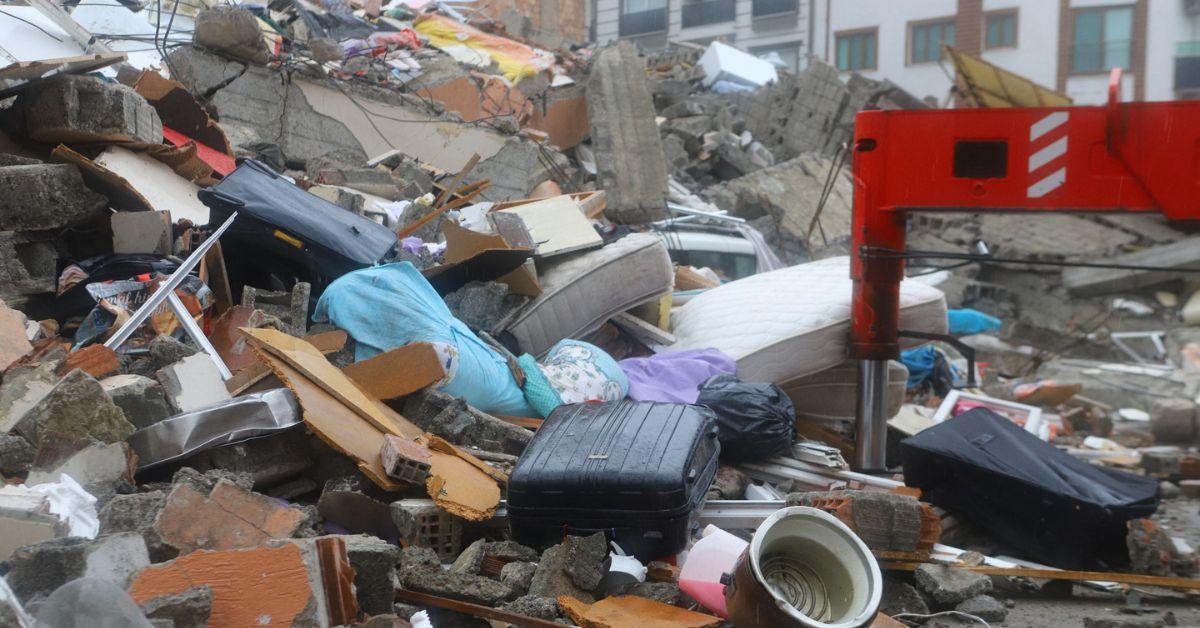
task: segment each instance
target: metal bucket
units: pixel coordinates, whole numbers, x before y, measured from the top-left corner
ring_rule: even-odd
[[[789,507],[778,511],[762,522],[746,550],[739,558],[725,592],[730,619],[738,628],[798,626],[808,628],[853,628],[870,625],[877,613],[882,593],[882,576],[878,564],[868,548],[845,524],[825,512],[810,507]]]

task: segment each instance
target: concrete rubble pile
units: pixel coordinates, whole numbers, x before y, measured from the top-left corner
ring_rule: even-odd
[[[888,370],[889,474],[852,472],[856,365],[844,357],[850,317],[851,145],[857,111],[929,107],[888,82],[844,74],[814,59],[795,73],[718,42],[704,53],[645,55],[629,42],[597,47],[570,2],[534,19],[516,3],[466,13],[443,1],[232,4],[0,3],[20,21],[25,44],[0,41],[13,64],[0,68],[0,621],[0,625],[307,626],[767,626],[1028,625],[1086,616],[1090,625],[1196,623],[1200,484],[1200,291],[1175,269],[1195,269],[1197,247],[1178,226],[1148,218],[1049,216],[1042,221],[954,214],[912,221],[911,248],[978,252],[1031,262],[928,268],[913,262],[902,288],[906,329],[945,338],[909,348]],[[1044,475],[973,458],[952,431],[976,423]],[[1041,267],[1032,263],[1100,259],[1160,270]],[[1004,497],[1005,507],[980,504],[982,492]]]

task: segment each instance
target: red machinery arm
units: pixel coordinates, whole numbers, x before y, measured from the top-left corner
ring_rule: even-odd
[[[1161,212],[1171,219],[1200,219],[1200,102],[1118,103],[1119,71],[1114,71],[1107,106],[1093,107],[895,111],[870,111],[857,114],[853,151],[854,205],[851,272],[854,281],[850,357],[876,364],[898,357],[899,283],[903,279],[906,220],[907,212],[1021,213],[1026,212]],[[876,381],[873,401],[866,368],[860,368],[857,465],[861,468],[882,468],[881,392]]]

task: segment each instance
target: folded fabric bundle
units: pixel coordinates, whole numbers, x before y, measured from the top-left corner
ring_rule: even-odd
[[[481,340],[462,322],[453,316],[443,300],[410,262],[401,262],[355,271],[342,276],[331,284],[319,300],[314,315],[315,322],[331,322],[347,332],[356,342],[355,359],[361,361],[388,350],[415,342],[432,342],[442,356],[449,381],[440,387],[442,391],[465,400],[480,411],[497,414],[532,417],[537,415],[514,378],[506,359]]]
[[[724,374],[736,375],[736,360],[716,349],[694,349],[679,351],[665,352],[643,358],[631,358],[620,361],[619,365],[629,380],[629,397],[636,401],[653,401],[695,404],[697,400],[700,386],[711,377]]]
[[[522,355],[517,361],[525,376],[524,392],[529,403],[543,417],[547,417],[557,406],[597,401],[620,401],[625,397],[629,389],[628,379],[615,360],[600,348],[585,342],[567,339],[554,344],[540,365],[530,354]]]

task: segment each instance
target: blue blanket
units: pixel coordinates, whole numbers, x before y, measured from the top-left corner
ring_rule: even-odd
[[[342,276],[328,287],[318,302],[314,316],[317,322],[328,321],[347,332],[356,342],[356,360],[368,359],[382,352],[415,342],[443,343],[457,353],[457,364],[448,369],[452,379],[440,389],[485,412],[506,415],[531,417],[540,416],[528,403],[503,357],[476,336],[464,323],[454,317],[439,295],[411,263],[402,262],[355,271]]]

